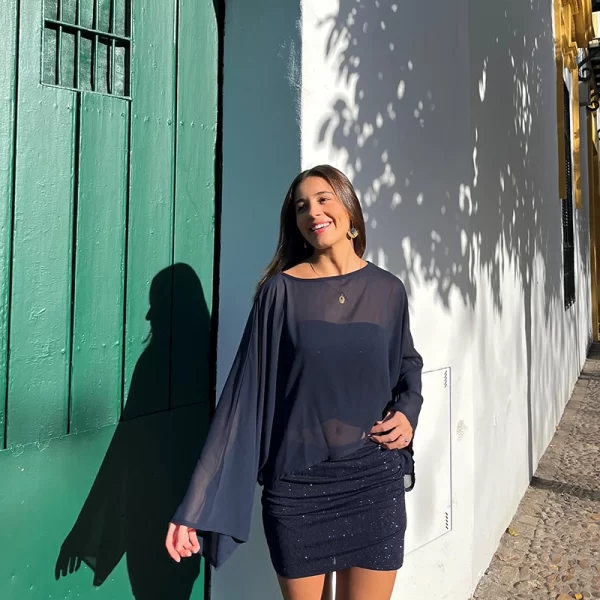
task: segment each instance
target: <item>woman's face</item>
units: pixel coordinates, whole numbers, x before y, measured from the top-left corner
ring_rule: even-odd
[[[309,177],[300,183],[296,189],[294,197],[297,226],[305,240],[317,250],[325,250],[342,243],[348,243],[347,234],[350,228],[350,220],[346,209],[329,184],[323,179],[319,177]]]

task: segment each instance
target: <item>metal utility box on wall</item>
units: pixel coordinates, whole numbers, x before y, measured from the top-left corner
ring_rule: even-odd
[[[416,471],[416,486],[406,497],[408,515],[410,522],[406,536],[406,552],[412,552],[452,530],[452,479],[451,446],[451,368],[445,368],[423,373],[423,392],[424,402],[415,441]]]
[[[0,528],[11,543],[5,547],[0,574],[0,598],[105,597],[114,600],[135,597],[203,598],[203,575],[199,560],[176,572],[162,548],[166,524],[192,470],[209,419],[211,379],[210,350],[213,285],[219,30],[213,2],[180,0],[147,3],[129,0],[6,0],[0,15],[3,34],[0,44],[0,328]]]

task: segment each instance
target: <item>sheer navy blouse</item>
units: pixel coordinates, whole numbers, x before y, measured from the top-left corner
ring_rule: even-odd
[[[363,444],[372,426],[391,408],[403,412],[415,430],[422,403],[421,388],[422,359],[414,347],[410,331],[406,290],[400,279],[370,263],[361,269],[344,275],[314,279],[301,279],[282,273],[268,281],[255,300],[236,357],[220,398],[208,436],[186,494],[173,519],[174,523],[197,529],[203,554],[214,566],[219,567],[237,546],[248,539],[256,482],[265,485],[284,475],[302,470],[322,461],[349,454]],[[346,298],[343,304],[338,300],[341,294]]]

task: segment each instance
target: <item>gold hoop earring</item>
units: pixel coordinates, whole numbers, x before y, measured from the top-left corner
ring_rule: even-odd
[[[349,239],[354,239],[358,237],[359,234],[355,227],[353,227],[349,230],[348,235],[351,238]]]

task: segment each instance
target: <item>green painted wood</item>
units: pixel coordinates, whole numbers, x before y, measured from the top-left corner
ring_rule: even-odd
[[[9,362],[7,444],[12,445],[50,438],[67,432],[71,322],[71,278],[72,220],[76,115],[75,94],[71,91],[40,86],[41,6],[39,2],[21,2],[20,17],[18,100],[15,187],[12,304],[10,319],[10,355]]]
[[[121,423],[98,430],[56,438],[43,444],[30,444],[17,449],[0,451],[0,521],[3,540],[10,540],[1,553],[0,599],[28,599],[32,600],[69,599],[130,600],[134,598],[156,598],[172,600],[199,600],[203,598],[203,574],[200,560],[195,558],[178,565],[171,560],[163,548],[166,525],[186,487],[197,458],[189,432],[189,423],[199,421],[200,407],[189,407]],[[69,565],[80,567],[70,574]]]
[[[163,325],[162,316],[171,313],[171,285],[162,278],[150,303],[150,287],[153,280],[162,270],[172,264],[173,198],[174,194],[175,44],[175,5],[171,2],[133,2],[132,100],[130,190],[126,298],[125,399],[129,391],[133,369],[147,342],[151,326],[160,334],[165,348],[170,348],[170,328]],[[167,409],[169,405],[169,385],[163,389],[156,389],[147,400],[147,413]],[[161,322],[146,320],[147,314],[161,315]]]
[[[214,236],[215,216],[215,163],[218,90],[217,69],[218,30],[212,0],[179,0],[179,20],[177,116],[176,185],[174,239],[174,262],[189,265],[201,283],[201,291],[194,286],[194,278],[184,269],[175,270],[173,294],[173,341],[171,406],[178,406],[195,402],[204,403],[209,414],[210,320],[204,319],[211,311],[213,287]],[[189,368],[190,362],[199,365],[194,369]]]
[[[88,93],[82,95],[81,106],[79,180],[76,233],[75,282],[71,400],[71,431],[75,432],[98,427],[116,422],[120,415],[122,395],[122,378],[125,240],[126,223],[128,155],[128,103],[120,99]]]
[[[17,0],[6,0],[0,13],[0,29],[3,33],[0,37],[0,56],[9,58],[3,61],[0,71],[0,141],[0,213],[0,449],[4,448],[6,392],[8,357],[8,341],[10,277],[10,264],[12,233],[13,160],[14,154],[14,114],[16,101],[16,56],[17,12]]]
[[[210,375],[208,364],[214,245],[214,164],[217,87],[217,34],[211,2],[134,3],[131,122],[119,112],[126,102],[96,95],[76,93],[40,85],[40,77],[51,79],[53,61],[41,61],[41,0],[21,4],[15,213],[0,216],[14,223],[13,273],[8,410],[8,450],[0,453],[0,531],[12,542],[0,559],[5,577],[0,579],[0,598],[166,598],[196,600],[204,597],[203,564],[197,558],[176,566],[166,555],[163,545],[166,525],[187,486],[208,422]],[[67,40],[61,62],[65,83],[72,75],[72,47]],[[128,396],[119,424],[97,429],[116,419],[124,388]],[[0,264],[0,287],[8,281],[6,265]],[[12,236],[0,226],[0,245]],[[6,126],[3,103],[0,107],[0,129]],[[9,48],[0,58],[3,78]],[[0,50],[9,44],[5,26]],[[65,573],[80,560],[84,563],[72,574]],[[36,552],[31,554],[31,539],[36,539]],[[188,436],[191,422],[197,435]],[[199,28],[204,40],[199,50]]]

